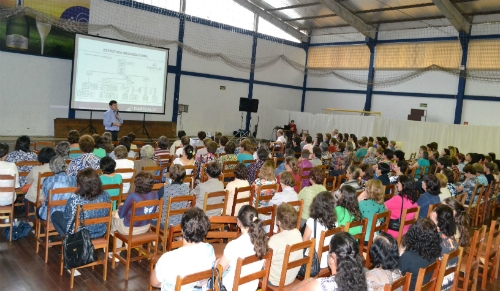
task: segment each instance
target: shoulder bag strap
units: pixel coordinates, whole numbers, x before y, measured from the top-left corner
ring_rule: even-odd
[[[402,200],[401,207],[400,216],[399,220],[400,219],[401,221],[402,215],[404,204],[404,197],[402,196],[400,196]]]
[[[316,219],[314,219],[314,237],[316,240]]]

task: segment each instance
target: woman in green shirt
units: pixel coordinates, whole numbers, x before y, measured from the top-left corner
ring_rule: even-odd
[[[116,161],[109,157],[105,157],[100,160],[100,168],[103,173],[100,177],[103,186],[107,185],[118,184],[121,186],[122,182],[122,175],[115,173]],[[116,189],[106,190],[110,196],[119,196],[122,186],[120,189]],[[113,202],[113,210],[116,210],[116,202]]]
[[[351,186],[345,185],[340,189],[341,197],[337,202],[337,206],[335,208],[337,219],[337,226],[344,226],[350,222],[362,220],[362,216],[358,204],[357,195],[355,189]],[[362,231],[361,226],[349,229],[349,233],[352,235],[358,234]]]
[[[365,238],[365,242],[368,242],[370,234],[369,230],[371,229],[374,215],[380,213],[387,211],[384,202],[384,195],[382,182],[380,180],[370,179],[366,184],[366,188],[364,192],[358,197],[359,204],[359,208],[361,212],[363,218],[367,218],[368,220],[367,230]]]

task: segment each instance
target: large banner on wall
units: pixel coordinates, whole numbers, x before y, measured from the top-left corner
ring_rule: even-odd
[[[6,19],[0,19],[0,51],[16,52],[62,58],[72,59],[74,55],[74,34],[53,26],[48,22],[46,17],[33,17],[18,13],[17,16]],[[0,9],[13,11],[20,10],[24,7],[28,7],[35,10],[43,15],[55,20],[63,19],[78,22],[89,22],[89,16],[90,0],[0,0]]]

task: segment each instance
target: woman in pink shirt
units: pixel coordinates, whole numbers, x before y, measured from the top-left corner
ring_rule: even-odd
[[[415,183],[413,179],[409,176],[405,175],[401,175],[398,179],[397,187],[398,191],[398,194],[387,201],[385,203],[386,208],[391,211],[390,219],[401,219],[402,211],[405,209],[413,208],[418,206],[417,202],[418,196],[418,192],[415,188]],[[396,238],[398,237],[398,231],[387,229],[389,234]],[[410,213],[407,217],[407,219],[413,219],[415,215]],[[410,226],[408,224],[403,231],[403,235],[406,233]]]

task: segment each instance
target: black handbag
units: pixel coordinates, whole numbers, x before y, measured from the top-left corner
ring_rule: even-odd
[[[80,204],[80,221],[82,222],[80,231],[74,230],[73,234],[68,233],[64,236],[63,241],[64,262],[65,268],[70,269],[78,267],[89,264],[96,261],[96,258],[94,252],[94,247],[91,240],[90,231],[86,229],[83,223],[84,219],[82,219],[83,215],[83,208]],[[74,227],[75,223],[75,219],[74,217],[70,227],[68,231]]]
[[[212,269],[212,276],[208,281],[208,289],[210,289],[214,290],[214,282],[218,282],[218,290],[221,291],[226,291],[226,289],[222,282],[222,274],[220,274],[219,269],[215,266],[213,266]]]
[[[313,259],[310,272],[310,277],[314,277],[318,275],[320,271],[320,265],[317,253],[315,249],[314,248]],[[297,277],[305,277],[307,264],[303,265],[302,265],[297,275]],[[314,238],[316,238],[316,220],[314,220]],[[304,249],[304,257],[305,255],[306,249]]]
[[[402,200],[400,216],[398,219],[391,219],[390,218],[388,227],[390,230],[399,231],[401,223],[401,219],[404,205],[404,199],[401,195]]]

